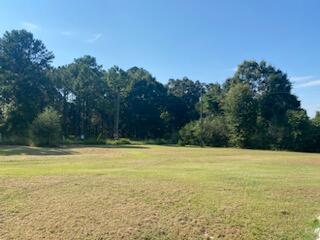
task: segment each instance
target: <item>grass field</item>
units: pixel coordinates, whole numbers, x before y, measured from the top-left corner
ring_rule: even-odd
[[[94,147],[72,147],[57,149],[0,146],[0,239],[129,239],[241,239],[250,240],[255,239],[278,240],[315,239],[314,230],[320,224],[315,220],[320,214],[320,154],[313,154],[213,148],[193,148],[145,145],[130,145],[115,147],[98,146]]]

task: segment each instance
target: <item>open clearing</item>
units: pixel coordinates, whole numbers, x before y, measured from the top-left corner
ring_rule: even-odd
[[[79,146],[57,149],[0,146],[0,239],[163,239],[264,239],[268,240],[315,239],[314,230],[319,223],[315,222],[316,217],[320,215],[320,154],[313,154],[213,148],[195,148],[143,145],[129,145],[116,147],[99,146],[93,147]]]

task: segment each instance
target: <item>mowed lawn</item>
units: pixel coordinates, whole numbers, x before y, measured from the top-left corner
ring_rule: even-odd
[[[320,224],[315,220],[320,214],[320,154],[263,151],[216,148],[205,148],[179,147],[144,145],[130,145],[115,147],[100,146],[90,147],[79,146],[56,149],[0,146],[0,239],[100,239],[230,239],[239,240],[264,239],[268,240],[303,239],[315,239],[314,230]]]

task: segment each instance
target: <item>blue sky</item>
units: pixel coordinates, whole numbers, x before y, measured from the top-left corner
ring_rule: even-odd
[[[314,116],[316,110],[320,110],[320,13],[320,1],[316,0],[164,0],[76,0],[63,1],[59,0],[13,0],[0,2],[0,34],[7,30],[24,28],[31,31],[46,44],[47,48],[55,53],[54,65],[62,65],[72,62],[74,58],[87,54],[95,56],[98,62],[106,68],[117,65],[125,69],[135,66],[143,67],[149,71],[160,81],[164,83],[170,78],[180,78],[184,76],[205,82],[221,82],[233,75],[235,67],[245,59],[256,60],[265,60],[286,72],[294,83],[294,91],[298,96],[310,116]]]

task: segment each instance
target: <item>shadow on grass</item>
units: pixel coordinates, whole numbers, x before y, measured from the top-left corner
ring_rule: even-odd
[[[118,144],[110,145],[112,144],[109,144],[105,145],[66,145],[65,148],[105,148],[103,149],[113,148],[136,149],[147,149],[150,147],[139,145],[122,144]]]
[[[69,155],[74,153],[71,149],[65,148],[54,148],[34,147],[24,146],[4,145],[0,145],[0,156],[22,155]]]
[[[77,151],[74,150],[74,148],[106,148],[104,149],[111,148],[118,148],[139,149],[144,149],[148,148],[148,147],[136,145],[69,145],[58,148],[33,147],[26,146],[4,145],[0,145],[0,156],[24,155],[36,155],[40,156],[53,155],[66,155],[77,154]]]

